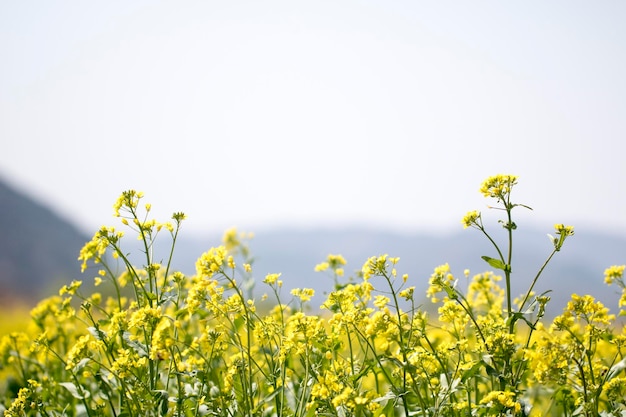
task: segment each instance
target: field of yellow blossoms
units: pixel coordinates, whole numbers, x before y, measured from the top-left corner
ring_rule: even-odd
[[[455,277],[447,264],[434,268],[426,295],[429,305],[423,305],[424,294],[416,294],[407,271],[403,271],[401,260],[385,253],[367,259],[357,276],[345,277],[343,256],[330,254],[315,270],[333,277],[334,289],[320,307],[311,305],[313,290],[305,288],[284,291],[280,273],[256,277],[247,237],[234,230],[226,232],[221,246],[209,249],[196,262],[196,275],[188,276],[169,268],[184,213],[174,213],[171,220],[163,223],[150,218],[150,205],[143,203],[141,192],[125,191],[113,206],[121,228],[102,227],[78,254],[89,285],[74,280],[31,310],[29,321],[10,328],[4,318],[0,343],[0,410],[7,416],[106,416],[117,417],[174,416],[375,416],[626,416],[626,332],[616,325],[616,316],[590,295],[573,295],[562,314],[550,321],[543,316],[550,297],[533,292],[546,264],[561,250],[565,250],[574,228],[557,223],[551,237],[552,248],[524,294],[511,294],[512,249],[515,232],[514,212],[529,208],[511,200],[518,177],[498,174],[485,180],[479,191],[502,213],[502,220],[491,228],[505,228],[507,239],[496,242],[478,210],[468,212],[462,219],[463,226],[491,242],[493,252],[482,257],[492,272]],[[625,314],[626,298],[623,266],[606,266],[605,282],[623,290],[616,314]],[[126,248],[128,238],[141,243],[139,264]],[[156,239],[171,241],[170,252],[155,254],[153,245]],[[266,294],[256,299],[250,290],[254,278]]]

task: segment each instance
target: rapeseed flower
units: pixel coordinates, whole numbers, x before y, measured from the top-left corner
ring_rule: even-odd
[[[521,412],[521,404],[515,400],[516,396],[514,392],[506,391],[492,391],[486,395],[481,399],[480,404],[486,405],[492,412],[502,413],[508,411],[510,411],[517,415]]]
[[[463,225],[464,229],[469,228],[467,227],[475,226],[480,227],[481,212],[474,210],[466,213],[461,222]]]
[[[480,191],[485,197],[490,197],[495,198],[499,201],[506,202],[513,186],[517,184],[518,177],[514,175],[508,175],[501,174],[489,177],[481,184]]]
[[[614,265],[604,270],[604,274],[605,278],[605,282],[610,285],[617,281],[622,281],[624,272],[626,265]],[[622,285],[623,287],[623,282]]]
[[[575,295],[550,325],[542,319],[549,297],[535,295],[531,288],[516,301],[513,310],[510,294],[510,258],[484,230],[480,211],[469,211],[462,220],[464,227],[475,227],[485,234],[498,252],[497,259],[487,258],[491,266],[504,271],[504,279],[488,271],[458,282],[447,263],[436,267],[425,294],[437,306],[418,305],[414,286],[407,286],[408,275],[397,271],[399,259],[385,254],[367,259],[356,277],[341,283],[347,261],[340,255],[330,254],[314,270],[331,272],[336,289],[328,294],[319,315],[280,302],[281,273],[267,274],[263,280],[273,290],[276,304],[258,304],[252,290],[252,260],[246,244],[247,236],[232,228],[225,233],[221,245],[210,249],[197,260],[195,276],[170,271],[171,258],[156,256],[155,236],[163,229],[168,230],[174,243],[184,214],[175,212],[171,223],[148,218],[151,204],[140,205],[142,194],[132,190],[123,193],[114,206],[115,214],[144,241],[143,267],[135,268],[120,243],[124,233],[108,227],[101,228],[79,253],[83,270],[89,262],[101,264],[94,283],[108,287],[87,296],[77,280],[62,287],[58,295],[43,301],[30,311],[40,333],[15,333],[0,338],[0,367],[9,367],[23,388],[3,401],[7,415],[29,415],[44,410],[49,414],[80,414],[90,409],[93,415],[228,415],[408,415],[427,412],[438,415],[521,415],[526,402],[543,402],[547,409],[540,412],[574,415],[577,408],[593,415],[624,410],[626,332],[614,332],[615,315],[592,297]],[[518,177],[499,174],[484,181],[480,192],[504,203],[508,218],[501,222],[510,233],[516,227],[509,215],[514,206],[509,197]],[[605,282],[623,287],[624,266],[612,266],[605,271]],[[574,228],[557,223],[554,244],[557,251]],[[309,301],[314,293],[311,288],[292,289],[295,304]],[[120,272],[106,264],[108,250],[122,268]],[[64,405],[61,410],[49,399]]]
[[[126,209],[132,211],[137,209],[139,201],[144,196],[143,192],[139,192],[134,190],[129,190],[123,192],[118,198],[113,206],[114,210],[114,217],[121,217],[120,211]],[[150,206],[145,207],[149,212]]]
[[[212,248],[200,256],[196,263],[196,270],[198,275],[201,276],[211,277],[221,270],[222,270],[224,264],[227,257],[227,252],[225,246],[218,246],[220,247]]]
[[[314,295],[314,290],[309,288],[303,288],[301,289],[298,288],[291,290],[291,294],[296,297],[300,299],[301,303],[302,302],[310,301],[311,299]]]

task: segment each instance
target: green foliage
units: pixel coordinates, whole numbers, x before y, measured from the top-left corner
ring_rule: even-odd
[[[31,313],[36,332],[12,332],[0,341],[0,365],[13,374],[1,397],[5,416],[350,416],[622,416],[626,412],[625,333],[615,327],[615,316],[590,296],[573,295],[565,310],[549,324],[543,318],[549,297],[532,292],[545,266],[573,234],[573,228],[557,223],[553,247],[525,293],[514,300],[511,290],[513,223],[513,209],[529,207],[510,202],[517,177],[500,175],[488,178],[480,189],[485,196],[496,200],[506,217],[500,222],[507,236],[504,246],[497,243],[483,224],[481,213],[472,210],[462,220],[464,226],[478,229],[493,245],[494,256],[482,256],[491,267],[504,273],[504,278],[490,271],[466,277],[466,286],[452,274],[448,264],[435,267],[426,294],[437,309],[437,317],[430,317],[428,306],[419,306],[408,273],[399,273],[400,259],[384,254],[367,259],[356,278],[344,279],[345,258],[333,254],[314,268],[333,277],[335,287],[317,313],[310,313],[311,288],[292,289],[288,302],[283,301],[283,283],[278,272],[261,280],[269,295],[253,298],[254,270],[248,235],[228,230],[221,246],[209,249],[196,261],[196,274],[190,277],[170,268],[184,213],[175,213],[169,223],[150,219],[150,204],[141,205],[142,193],[125,191],[115,205],[115,214],[141,243],[142,267],[135,266],[125,248],[125,233],[110,226],[99,229],[78,255],[84,271],[98,270],[93,283],[113,295],[82,294],[82,282],[75,281],[59,290],[59,295],[43,300]],[[623,266],[612,266],[605,271],[606,283],[618,285],[624,293]],[[153,252],[156,239],[170,238],[171,246],[165,257]],[[626,294],[618,307],[626,305]]]

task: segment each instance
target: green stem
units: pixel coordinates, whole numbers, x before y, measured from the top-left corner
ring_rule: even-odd
[[[156,294],[160,304],[160,298],[164,292],[167,285],[167,278],[169,274],[170,269],[177,238],[179,230],[179,225],[178,222],[175,231],[172,235],[172,242],[165,271],[164,277],[163,284],[160,290],[160,294]]]
[[[254,363],[252,356],[252,337],[253,335],[251,322],[252,318],[245,298],[240,288],[236,284],[234,280],[224,273],[224,275],[236,293],[241,302],[244,313],[244,319],[247,333],[246,342],[246,356],[248,364],[247,368],[247,383],[249,390],[246,400],[249,404],[249,412],[251,413],[254,406],[253,379],[253,373],[252,366]]]
[[[407,351],[407,347],[404,343],[403,331],[402,324],[402,318],[401,311],[397,297],[396,292],[388,275],[385,272],[384,276],[390,288],[393,297],[398,323],[398,328],[400,348],[404,364],[408,364]],[[407,392],[407,366],[403,366],[402,376],[403,392]],[[403,396],[402,399],[406,415],[409,415],[408,405],[405,396]]]
[[[454,289],[453,290],[457,296],[454,300],[460,305],[470,318],[476,329],[484,345],[486,346],[486,339],[483,334],[481,329],[475,319],[473,311],[467,300],[462,293]],[[462,301],[466,302],[464,305]]]
[[[507,319],[509,322],[509,333],[512,334],[514,333],[514,328],[515,324],[513,320],[511,320],[512,316],[512,307],[511,284],[511,269],[513,246],[513,241],[512,232],[513,230],[511,213],[512,209],[510,202],[510,193],[508,196],[508,201],[504,204],[506,205],[507,217],[508,223],[506,228],[508,232],[508,256],[505,269],[506,288],[507,302]]]
[[[144,247],[144,251],[146,258],[146,268],[148,275],[148,282],[149,286],[148,290],[151,295],[154,291],[154,288],[156,284],[156,275],[150,266],[152,262],[152,249],[154,241],[148,238],[146,234],[146,230],[144,226],[148,214],[146,211],[146,216],[143,223],[139,220],[137,213],[132,206],[133,205],[129,205],[129,209],[133,219],[137,221],[137,224],[141,238]],[[148,303],[151,308],[153,307],[153,301],[151,296],[147,296]],[[146,290],[145,287],[142,286],[145,294]],[[151,244],[148,244],[149,239]],[[153,285],[153,280],[155,281]],[[151,236],[151,232],[149,235]]]
[[[527,292],[524,299],[520,305],[518,312],[522,312],[523,308],[530,297],[530,295],[535,285],[543,271],[557,251],[555,248],[553,251],[546,260],[536,275]]]

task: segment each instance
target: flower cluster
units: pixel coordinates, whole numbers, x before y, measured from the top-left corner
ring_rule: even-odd
[[[507,175],[499,174],[488,178],[483,182],[480,188],[480,192],[486,197],[496,198],[500,202],[508,201],[508,198],[511,192],[512,187],[517,184],[518,177],[514,175]]]
[[[221,243],[202,254],[191,277],[170,268],[173,251],[184,214],[175,212],[170,223],[147,218],[152,206],[140,203],[144,195],[133,190],[123,193],[114,206],[115,216],[142,241],[142,266],[137,268],[124,248],[124,233],[104,226],[79,254],[84,271],[96,268],[94,282],[100,292],[87,293],[82,281],[73,281],[30,311],[35,330],[9,333],[0,338],[0,372],[10,371],[10,380],[0,388],[0,408],[6,416],[255,416],[280,417],[347,416],[383,417],[400,416],[605,416],[626,414],[626,332],[614,326],[616,317],[601,303],[588,295],[573,295],[563,312],[550,323],[543,317],[548,296],[534,294],[533,288],[547,263],[573,233],[573,227],[556,224],[552,250],[525,292],[513,302],[511,294],[513,207],[510,197],[518,177],[502,174],[485,180],[480,191],[503,205],[508,241],[503,248],[489,234],[478,211],[469,212],[462,220],[463,226],[478,229],[492,244],[493,254],[482,258],[494,269],[458,280],[447,263],[434,268],[425,294],[419,294],[406,273],[399,272],[401,259],[385,254],[368,258],[356,275],[343,281],[347,260],[333,253],[315,267],[316,271],[329,273],[336,283],[317,313],[310,313],[314,291],[308,287],[291,289],[289,303],[281,300],[285,278],[279,273],[265,273],[261,282],[274,297],[273,305],[265,294],[259,303],[253,291],[255,271],[249,245],[251,235],[228,230]],[[623,266],[612,266],[605,271],[605,281],[626,291]],[[153,252],[159,231],[168,231],[172,245],[165,257]],[[618,306],[626,306],[625,294]]]

